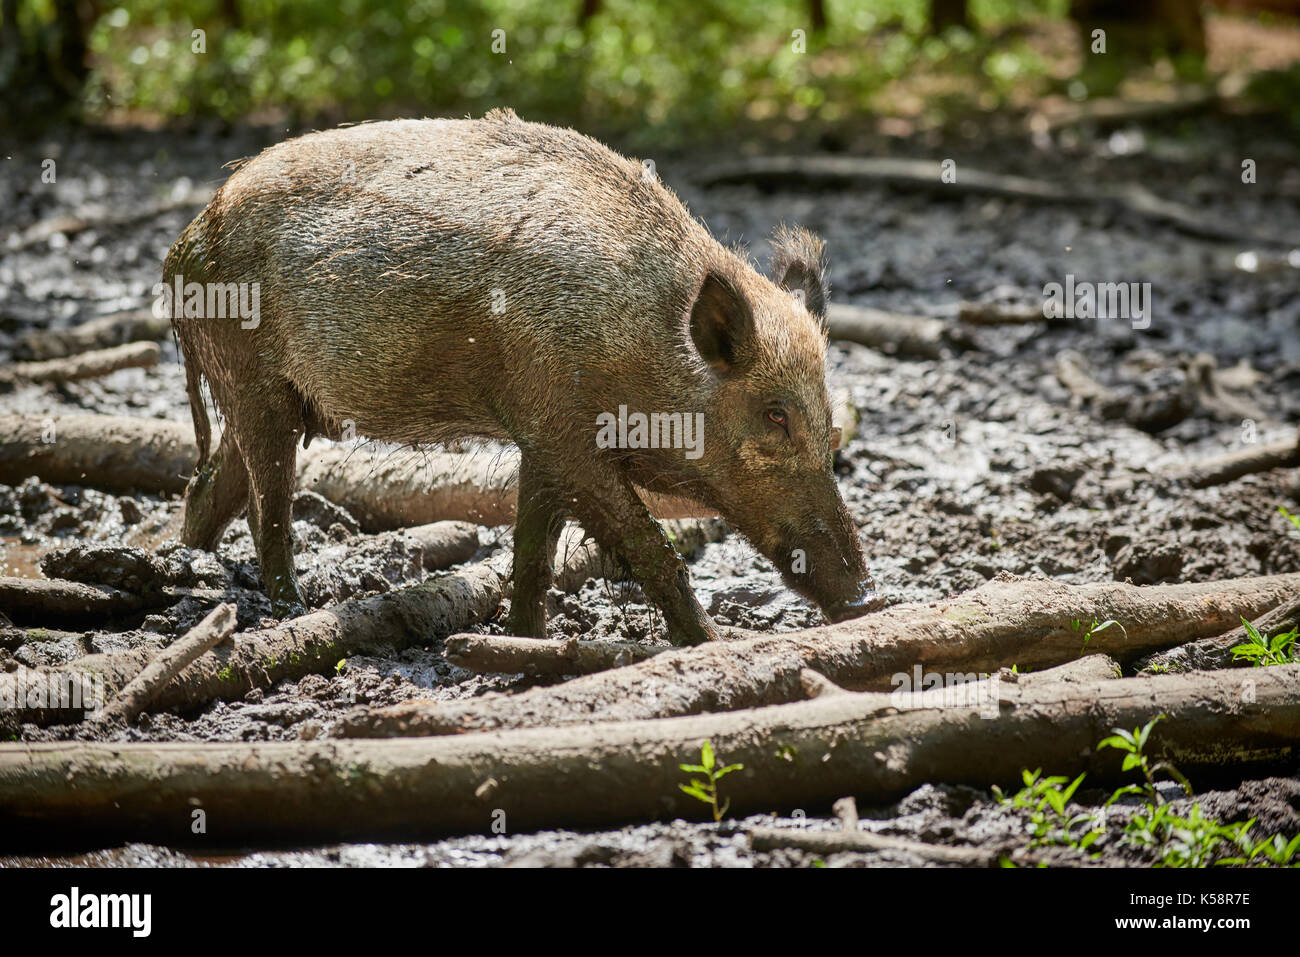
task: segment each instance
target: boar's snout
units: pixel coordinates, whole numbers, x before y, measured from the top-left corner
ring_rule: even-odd
[[[869,577],[858,583],[858,593],[851,598],[821,606],[823,612],[831,622],[839,622],[850,619],[860,617],[883,607],[884,599],[876,593],[874,581]]]
[[[777,524],[778,544],[766,554],[780,570],[787,584],[819,607],[828,620],[835,622],[862,616],[883,607],[886,601],[878,594],[867,564],[855,526],[832,479],[828,477],[821,482],[805,485],[815,491],[791,524]]]

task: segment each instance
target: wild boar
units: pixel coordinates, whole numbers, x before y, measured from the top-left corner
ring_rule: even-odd
[[[351,430],[374,439],[418,445],[479,437],[516,442],[521,456],[510,630],[543,637],[557,534],[570,515],[625,563],[627,572],[662,611],[674,642],[699,643],[717,634],[689,585],[686,567],[636,489],[687,496],[720,513],[833,621],[879,607],[862,549],[831,470],[835,439],[825,380],[823,243],[802,229],[778,230],[771,280],[716,240],[648,169],[571,130],[523,121],[505,109],[476,120],[400,120],[317,132],[276,145],[238,168],[172,247],[165,261],[164,282],[175,289],[253,290],[258,314],[215,316],[188,290],[171,303],[201,457],[186,494],[183,541],[210,550],[245,503],[267,594],[283,614],[298,604],[289,520],[297,440]],[[200,389],[202,375],[227,422],[219,446],[210,456],[210,428]],[[609,426],[616,417],[654,424],[659,442]]]

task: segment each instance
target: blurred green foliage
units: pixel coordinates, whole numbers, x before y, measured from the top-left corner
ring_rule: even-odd
[[[871,107],[875,95],[893,80],[917,70],[949,69],[975,75],[974,92],[997,99],[1012,85],[1042,74],[1043,66],[1024,44],[1002,44],[990,55],[986,33],[991,28],[1033,17],[1064,17],[1069,0],[970,0],[974,33],[954,28],[940,37],[928,35],[928,0],[826,0],[828,29],[814,32],[807,0],[604,0],[586,23],[579,23],[580,0],[561,3],[524,0],[297,0],[288,4],[272,0],[135,0],[105,7],[88,35],[94,67],[84,95],[84,111],[93,116],[114,109],[137,109],[176,117],[211,115],[232,119],[278,109],[295,118],[357,119],[392,114],[474,114],[508,104],[529,118],[572,124],[656,143],[712,134],[746,122],[810,121],[833,125]],[[49,0],[23,0],[31,13],[50,6]],[[804,31],[806,54],[796,53],[797,30]]]

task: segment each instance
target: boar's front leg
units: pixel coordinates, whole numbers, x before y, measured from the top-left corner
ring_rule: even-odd
[[[552,581],[554,557],[565,514],[553,487],[547,481],[532,452],[521,450],[518,490],[518,499],[514,545],[513,587],[508,624],[511,635],[546,638],[546,597]]]
[[[590,458],[561,465],[553,459],[543,464],[549,474],[562,476],[562,486],[570,490],[562,504],[602,546],[612,550],[621,558],[649,601],[658,606],[665,616],[670,640],[675,644],[697,644],[717,638],[715,626],[698,601],[691,587],[685,563],[627,478],[615,464],[602,458]]]

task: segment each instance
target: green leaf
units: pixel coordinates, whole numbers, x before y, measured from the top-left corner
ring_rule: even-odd
[[[1086,775],[1086,772],[1082,772],[1065,790],[1063,796],[1067,801],[1071,798]]]
[[[1261,635],[1254,625],[1242,617],[1242,624],[1249,638],[1258,646],[1266,646]]]
[[[1097,746],[1098,751],[1103,748],[1110,747],[1122,750],[1131,750],[1132,744],[1126,735],[1122,736],[1118,735],[1112,735],[1102,740]]]
[[[712,804],[713,800],[710,796],[701,789],[697,782],[692,782],[691,785],[679,785],[679,788],[685,793],[702,801],[702,802]]]
[[[1133,768],[1141,765],[1141,759],[1136,753],[1129,753],[1124,758],[1122,766],[1122,771],[1127,771]]]
[[[715,765],[715,756],[710,741],[706,740],[701,744],[701,763],[707,771],[711,771]]]
[[[694,765],[682,764],[678,767],[684,771],[690,773],[707,773],[707,769],[700,765]]]

